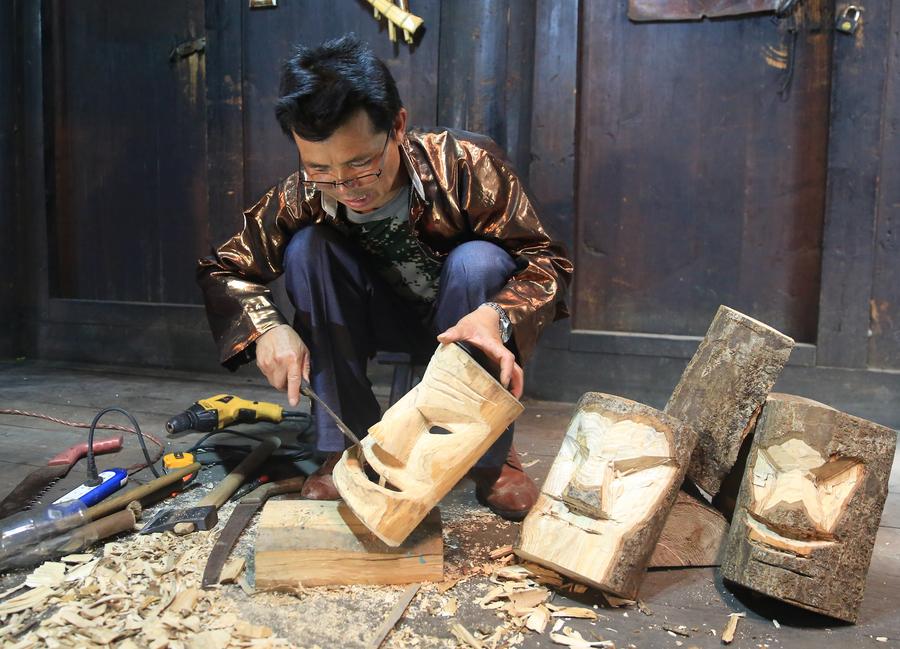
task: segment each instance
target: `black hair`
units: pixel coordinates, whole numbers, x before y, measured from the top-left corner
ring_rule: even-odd
[[[353,33],[325,42],[314,48],[299,46],[293,56],[283,64],[280,85],[280,97],[275,106],[275,113],[283,132],[291,138],[293,131],[304,140],[320,141],[328,138],[360,109],[365,109],[377,132],[388,132],[393,128],[394,120],[402,106],[395,81],[387,66]]]

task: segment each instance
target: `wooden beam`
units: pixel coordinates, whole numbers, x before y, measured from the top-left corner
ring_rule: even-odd
[[[728,533],[728,522],[721,513],[704,502],[682,491],[679,491],[649,562],[648,568],[665,568],[718,566],[720,562],[720,548]]]
[[[758,422],[721,567],[722,575],[727,579],[790,604],[855,623],[865,587],[865,581],[888,488],[888,481],[896,444],[896,434],[892,429],[852,416],[811,400],[781,393],[769,396]]]
[[[344,504],[337,501],[284,500],[267,502],[260,517],[255,552],[256,589],[261,590],[283,590],[290,591],[312,586],[362,584],[402,584],[426,581],[440,581],[443,577],[443,551],[440,515],[436,508],[399,548],[388,546],[375,537]]]

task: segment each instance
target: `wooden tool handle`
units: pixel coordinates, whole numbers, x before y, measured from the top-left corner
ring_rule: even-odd
[[[256,489],[245,496],[240,502],[245,503],[265,502],[269,497],[281,494],[295,492],[299,492],[305,481],[306,477],[300,476],[293,478],[287,479],[272,483],[263,484]]]
[[[137,487],[115,497],[101,502],[87,510],[87,517],[94,520],[126,507],[131,503],[142,499],[165,487],[176,483],[188,475],[200,470],[201,465],[196,462],[166,474],[146,484]]]
[[[87,441],[82,443],[75,445],[53,457],[47,462],[48,466],[69,465],[75,464],[78,460],[87,455],[88,447]],[[93,445],[93,450],[95,454],[102,454],[117,451],[122,448],[123,438],[122,434],[116,437],[102,440],[94,440]]]
[[[248,476],[254,473],[259,466],[281,445],[281,440],[276,437],[267,437],[254,450],[205,497],[195,507],[212,506],[217,508],[224,504],[228,499],[245,481]]]

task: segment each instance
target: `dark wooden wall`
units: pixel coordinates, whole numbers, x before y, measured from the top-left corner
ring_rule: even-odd
[[[807,0],[791,16],[753,15],[693,22],[632,23],[626,16],[627,0],[416,0],[412,5],[427,27],[414,47],[392,43],[365,1],[292,0],[274,9],[252,10],[245,1],[203,0],[157,2],[150,11],[135,3],[80,2],[77,11],[58,0],[16,0],[23,51],[20,61],[23,168],[19,223],[30,222],[25,251],[49,270],[24,283],[30,337],[18,340],[21,350],[48,358],[210,368],[216,363],[191,272],[195,257],[237,230],[243,208],[296,166],[296,153],[272,117],[280,65],[298,41],[311,44],[352,30],[368,41],[394,72],[413,125],[443,125],[484,132],[505,147],[541,207],[545,225],[569,246],[577,267],[572,319],[550,328],[528,372],[528,391],[537,397],[574,399],[588,389],[610,391],[658,405],[664,402],[720,303],[726,303],[793,335],[799,343],[780,387],[900,426],[900,268],[898,166],[899,9],[888,3],[867,6],[862,29],[853,37],[833,32],[835,0]],[[172,45],[205,35],[204,52],[169,63]]]
[[[0,8],[0,234],[0,289],[0,312],[6,314],[0,321],[0,357],[10,357],[17,352],[16,332],[20,325],[18,321],[17,269],[17,243],[18,221],[16,217],[16,175],[15,171],[16,155],[16,77],[16,51],[15,8],[12,3],[1,3]]]

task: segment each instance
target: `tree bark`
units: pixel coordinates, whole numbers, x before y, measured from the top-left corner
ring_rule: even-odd
[[[736,461],[741,443],[752,427],[758,412],[786,363],[794,344],[793,339],[762,323],[725,306],[720,306],[705,337],[688,365],[665,408],[666,413],[681,420],[696,430],[699,437],[688,471],[688,477],[711,496],[718,494],[721,483]]]
[[[850,622],[856,621],[879,522],[887,494],[890,470],[896,445],[896,433],[891,429],[847,414],[808,399],[782,394],[771,394],[758,422],[721,567],[723,577],[749,588],[803,608]]]

